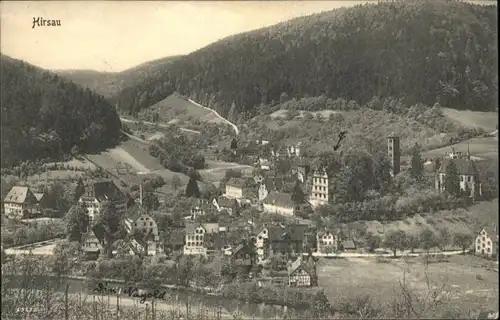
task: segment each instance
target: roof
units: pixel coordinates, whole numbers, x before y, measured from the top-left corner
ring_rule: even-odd
[[[219,224],[217,223],[203,223],[202,225],[206,232],[206,233],[210,234],[214,233],[218,233],[219,231]]]
[[[274,226],[268,227],[268,236],[270,242],[279,241],[284,241],[287,237],[291,241],[303,241],[304,236],[309,226],[305,225],[300,225],[296,225],[286,226],[284,228],[281,226]]]
[[[317,234],[318,237],[322,237],[323,235],[328,234],[328,233],[333,235],[334,236],[338,236],[338,233],[337,232],[333,232],[328,230],[320,230],[322,231],[318,231]]]
[[[243,178],[233,178],[235,177],[231,178],[226,182],[226,186],[231,185],[229,186],[234,186],[242,188],[246,185],[247,179]]]
[[[292,198],[291,194],[277,192],[272,190],[264,200],[265,205],[266,204],[273,205],[281,207],[295,207],[295,204]]]
[[[185,232],[187,234],[191,234],[195,232],[195,230],[199,227],[204,227],[199,223],[197,223],[192,221],[188,221],[187,223],[186,221]]]
[[[446,169],[448,165],[452,162],[454,162],[457,168],[458,174],[461,175],[473,175],[479,177],[479,173],[475,164],[473,160],[463,159],[445,159],[440,167],[438,172],[441,173],[446,173]]]
[[[221,207],[231,208],[236,205],[238,205],[238,202],[234,199],[230,199],[223,197],[219,197],[217,200],[217,204]]]
[[[304,262],[300,256],[298,259],[293,262],[292,263],[288,268],[288,274],[291,275],[295,272],[301,268],[305,271],[311,276],[314,276],[315,273],[314,272],[307,263]]]
[[[343,244],[343,248],[346,249],[356,249],[356,246],[353,240],[346,240],[341,244]]]
[[[386,137],[388,138],[399,138],[399,136],[398,136],[393,132]]]
[[[5,202],[21,204],[26,203],[24,202],[36,201],[36,197],[33,194],[28,187],[18,186],[14,186],[9,192],[6,197],[4,201]]]
[[[485,230],[487,234],[492,240],[497,241],[499,240],[499,236],[497,231],[492,227],[491,226],[488,226],[481,228],[480,232],[482,232],[482,230]]]
[[[131,220],[131,221],[135,221],[141,217],[139,216],[146,215],[147,215],[147,212],[145,208],[139,205],[136,206],[128,210],[127,211],[127,218]]]
[[[97,223],[92,229],[92,231],[97,238],[100,242],[104,242],[105,238],[105,234],[106,232],[105,228],[101,223]]]
[[[107,201],[105,200],[113,201],[122,200],[126,198],[126,196],[116,185],[113,181],[109,180],[101,180],[103,181],[98,181],[90,183],[85,186],[85,192],[83,196],[86,197],[96,198],[99,201]]]
[[[38,201],[39,201],[44,197],[44,193],[33,193],[33,194],[37,200]]]

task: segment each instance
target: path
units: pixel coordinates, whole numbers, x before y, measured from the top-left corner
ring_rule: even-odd
[[[138,123],[142,123],[163,128],[168,128],[172,126],[170,125],[169,125],[157,123],[146,121],[141,121],[128,119],[121,117],[120,116],[120,120],[123,122],[128,123],[132,123],[136,124]],[[178,128],[181,130],[187,132],[196,133],[194,134],[199,134],[202,132],[194,130],[183,128]]]
[[[218,112],[210,108],[204,106],[190,99],[187,100],[197,106],[198,106],[208,110],[212,112],[219,118],[231,126],[232,126],[237,136],[239,134],[239,130],[237,126],[236,125],[220,115]]]
[[[315,257],[321,257],[344,258],[358,258],[381,257],[393,257],[393,253],[366,253],[348,252],[344,252],[336,254],[332,253],[333,254],[328,254],[322,253],[314,252],[311,254]],[[458,250],[456,251],[432,252],[429,253],[429,255],[436,255],[441,254],[446,256],[453,255],[457,255],[462,254],[462,250]],[[424,252],[420,253],[413,253],[404,251],[404,252],[397,251],[397,257],[405,256],[412,257],[424,256],[425,254]],[[308,253],[303,253],[303,255],[308,255]]]

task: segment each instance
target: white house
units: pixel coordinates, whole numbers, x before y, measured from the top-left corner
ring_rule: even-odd
[[[183,250],[183,255],[207,255],[207,249],[204,243],[206,231],[202,224],[194,223],[187,223],[185,231],[185,244]]]
[[[340,240],[337,234],[333,234],[332,232],[328,231],[318,231],[316,234],[316,239],[318,252],[323,253],[328,253],[330,252],[326,252],[330,248],[335,251],[338,250],[338,245]]]
[[[244,188],[246,184],[246,179],[242,178],[231,178],[226,182],[225,187],[225,197],[232,199],[243,199],[244,197]]]
[[[14,186],[9,192],[4,200],[4,212],[7,217],[13,219],[22,219],[31,215],[38,209],[37,204],[38,204],[38,200],[28,187],[20,186]]]
[[[475,251],[477,255],[483,255],[491,257],[498,257],[498,246],[499,240],[498,231],[494,228],[488,227],[484,227],[478,234],[475,239],[475,243],[474,245]]]

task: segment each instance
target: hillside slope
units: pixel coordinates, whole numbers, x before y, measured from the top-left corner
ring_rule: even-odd
[[[166,72],[168,66],[180,58],[179,56],[173,56],[147,62],[121,72],[100,72],[92,70],[57,70],[55,72],[64,78],[70,80],[83,87],[87,87],[92,91],[104,96],[106,99],[110,99],[114,97],[124,88],[133,85],[138,82],[144,81],[150,74],[154,74],[156,72]]]
[[[216,109],[224,116],[241,115],[248,119],[258,113],[259,105],[265,108],[285,97],[318,96],[322,93],[331,98],[341,98],[363,104],[375,96],[404,98],[409,105],[419,102],[432,106],[437,100],[443,107],[487,111],[495,111],[497,107],[497,25],[496,6],[482,6],[454,1],[429,1],[382,2],[377,4],[368,4],[302,17],[270,27],[226,38],[181,58],[169,67],[169,72],[152,72],[146,80],[124,89],[117,98],[117,105],[123,110],[134,113],[163,99],[175,91],[188,95],[195,101]]]
[[[104,100],[103,96],[98,96],[87,89],[83,89],[71,82],[65,81],[57,75],[15,59],[1,55],[1,80],[0,84],[2,113],[1,118],[1,167],[8,167],[21,161],[55,157],[77,150],[89,152],[95,151],[114,144],[119,140],[120,135],[121,123],[114,107]]]

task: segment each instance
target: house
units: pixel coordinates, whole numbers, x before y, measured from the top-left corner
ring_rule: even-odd
[[[125,216],[127,212],[127,208],[129,197],[118,188],[112,180],[103,180],[89,183],[85,187],[84,194],[80,197],[79,202],[86,209],[90,222],[94,221],[99,214],[103,204],[106,202],[110,202],[117,211],[119,215]]]
[[[37,211],[40,213],[44,211],[42,210],[48,208],[48,202],[47,198],[44,193],[33,192],[33,194],[37,200]]]
[[[238,213],[239,208],[240,206],[238,202],[234,199],[229,199],[224,197],[220,197],[217,199],[218,198],[213,198],[212,203],[218,212],[223,212],[221,211],[226,210],[229,214],[230,215]]]
[[[255,252],[251,252],[252,249],[248,244],[244,243],[240,243],[233,251],[232,249],[231,259],[231,263],[236,266],[250,267],[255,263],[254,258],[256,254]]]
[[[327,205],[330,199],[329,190],[331,180],[328,175],[325,169],[318,169],[313,171],[312,180],[311,192],[310,194],[309,201],[313,209],[323,205]]]
[[[197,204],[191,208],[191,219],[194,219],[199,216],[203,216],[207,214],[208,213],[215,211],[209,203],[208,201],[204,200],[199,200]]]
[[[267,195],[263,201],[263,207],[265,212],[270,213],[274,213],[287,216],[293,216],[296,209],[296,205],[292,198],[291,194],[284,193],[273,191]]]
[[[326,231],[319,231],[316,235],[317,251],[321,253],[333,253],[333,252],[338,250],[339,246],[340,236],[329,231],[325,230]]]
[[[298,287],[309,287],[317,285],[317,276],[316,267],[314,262],[310,260],[306,262],[303,261],[302,257],[300,257],[288,266],[288,278],[289,286]]]
[[[135,232],[131,234],[127,237],[125,242],[128,246],[130,250],[130,254],[140,256],[153,256],[162,252],[159,243],[158,238],[154,236],[152,232],[148,230],[148,232],[144,234],[140,232]]]
[[[205,246],[205,237],[206,231],[202,224],[197,223],[187,222],[185,230],[185,242],[183,250],[183,255],[207,255],[207,249]]]
[[[302,154],[302,142],[298,142],[297,144],[293,145],[288,145],[286,148],[288,157],[300,157]]]
[[[265,183],[261,183],[259,186],[258,193],[258,199],[259,201],[263,201],[268,195],[269,194],[269,190],[268,185],[267,187]]]
[[[439,168],[435,177],[435,189],[441,192],[445,190],[446,172],[449,165],[453,162],[456,166],[459,177],[460,190],[464,191],[470,192],[470,197],[473,199],[482,195],[482,187],[478,170],[474,161],[470,157],[469,153],[465,156],[460,153],[453,152],[448,154],[447,158],[443,160],[442,164]]]
[[[475,243],[474,246],[476,255],[482,255],[494,258],[498,257],[498,251],[499,237],[497,228],[488,227],[484,227],[477,235],[475,239]]]
[[[271,168],[272,164],[270,160],[266,158],[262,157],[259,157],[258,160],[258,167],[259,169],[269,171]]]
[[[4,200],[4,213],[8,218],[15,219],[31,218],[35,214],[38,212],[38,200],[28,187],[22,186],[14,186],[9,192]]]
[[[93,257],[97,257],[102,251],[105,244],[105,231],[104,227],[100,224],[96,224],[93,228],[90,228],[87,232],[82,235],[82,250],[85,254]]]
[[[243,199],[244,197],[244,191],[245,187],[247,184],[247,179],[243,178],[231,178],[226,182],[225,187],[225,195],[227,198],[234,199]]]
[[[132,213],[125,217],[124,222],[125,228],[130,236],[128,239],[128,243],[137,250],[131,249],[131,253],[145,255],[154,255],[161,252],[161,245],[159,235],[159,230],[156,221],[141,207],[140,207]]]
[[[282,224],[277,225],[272,225],[264,228],[257,234],[255,246],[260,260],[267,259],[270,253],[274,253],[289,254],[293,252],[297,253],[301,253],[313,246],[314,239],[313,232],[307,225],[297,224],[286,226]]]

